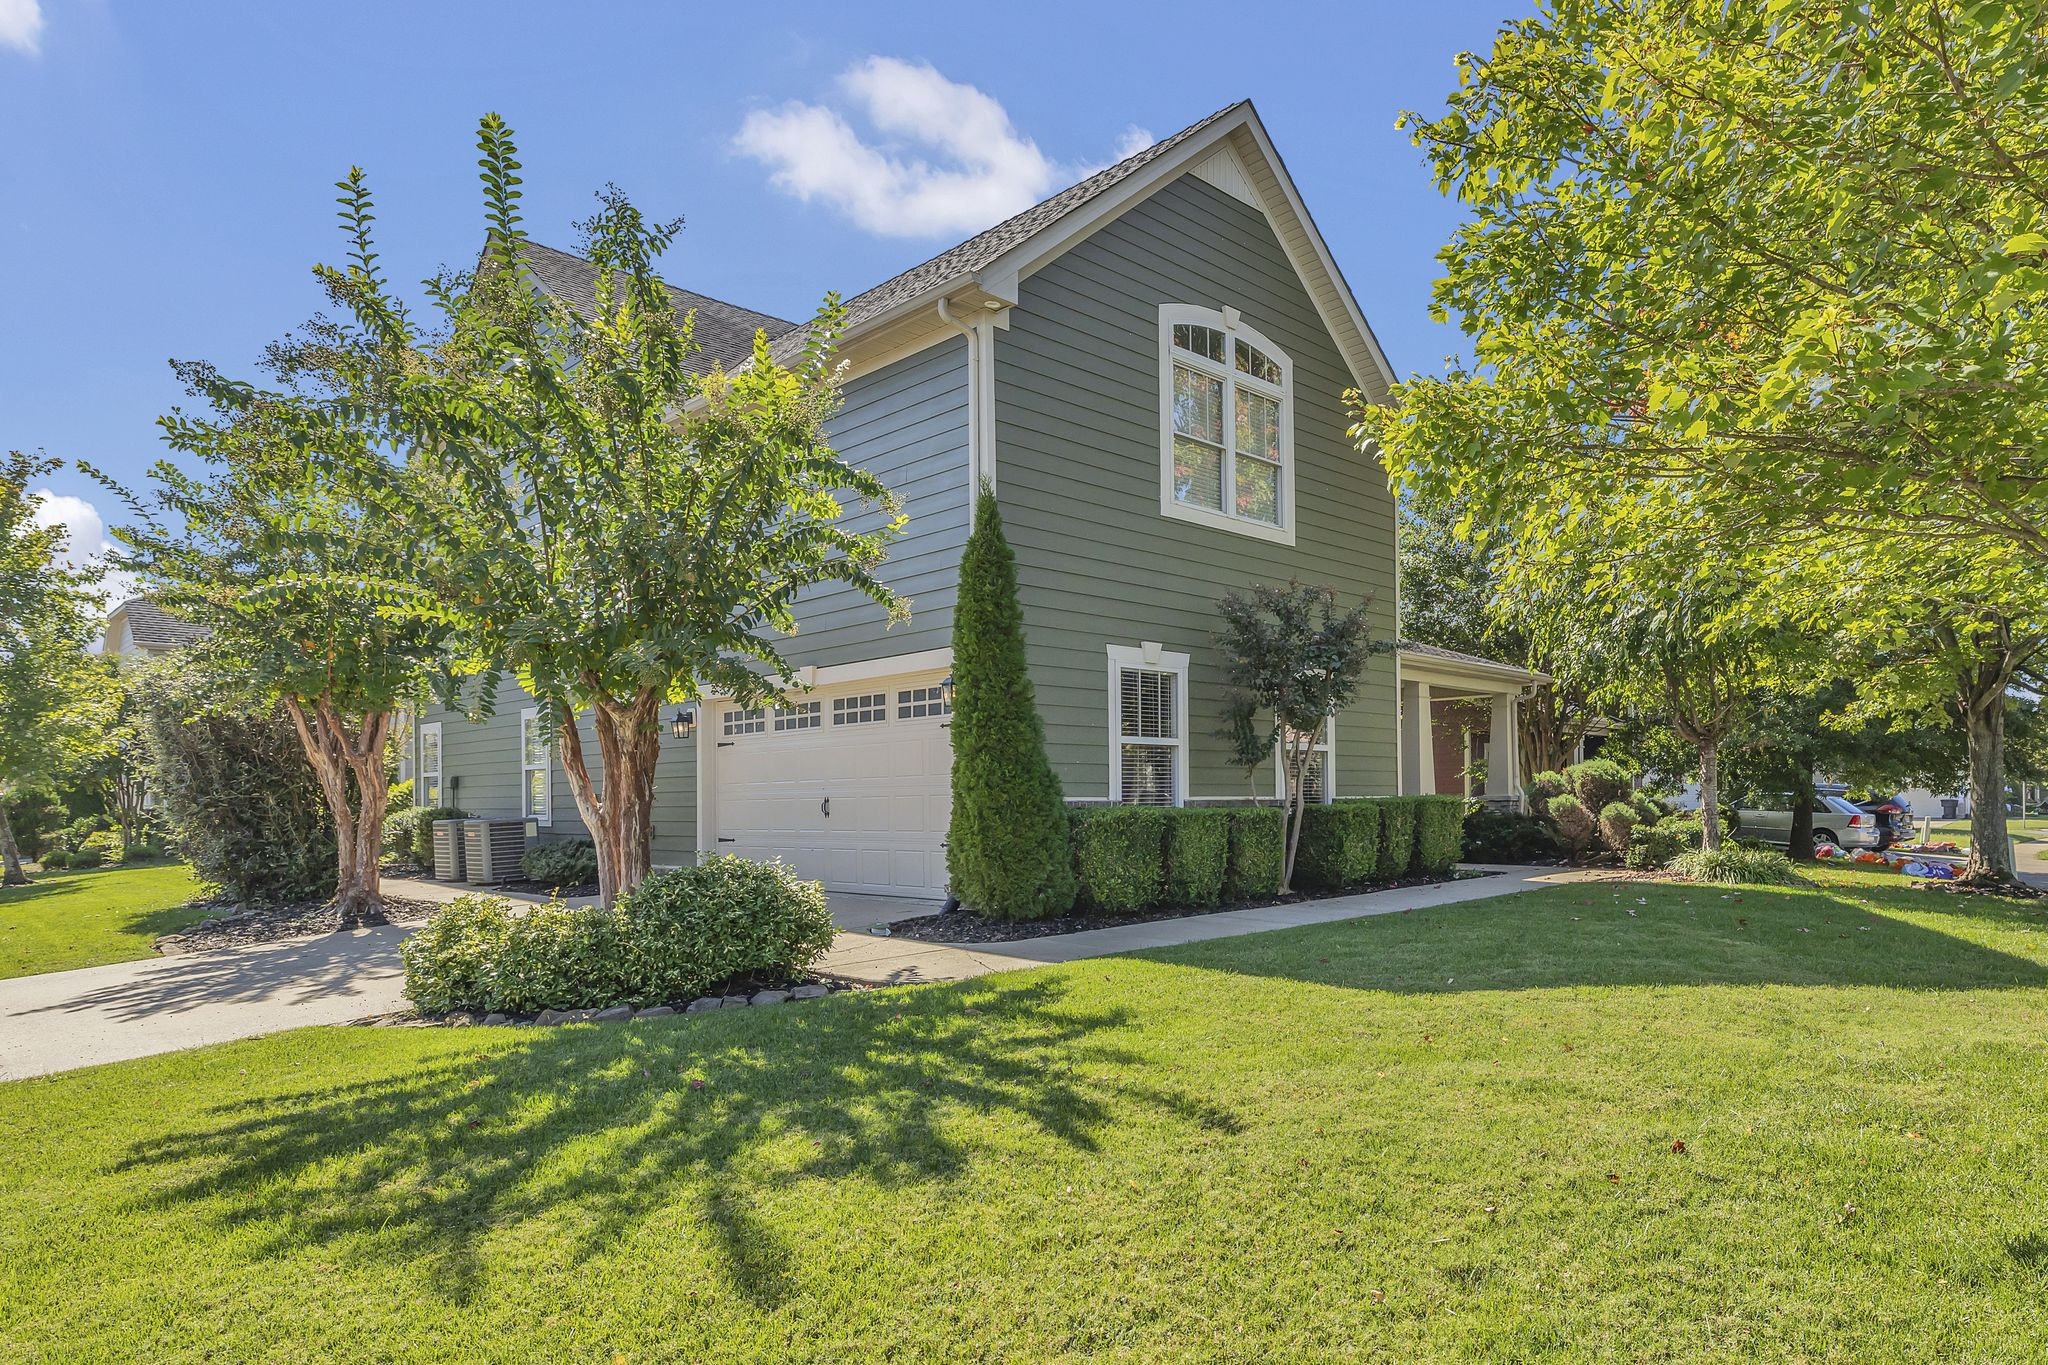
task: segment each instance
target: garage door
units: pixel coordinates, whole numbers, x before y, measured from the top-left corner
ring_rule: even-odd
[[[950,730],[937,674],[813,690],[778,708],[740,709],[727,704],[713,706],[711,786],[715,849],[762,860],[780,858],[805,878],[822,881],[830,890],[931,898],[944,897],[946,884],[944,846],[950,810]]]

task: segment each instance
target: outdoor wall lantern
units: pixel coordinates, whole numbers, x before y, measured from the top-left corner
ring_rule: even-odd
[[[693,704],[678,708],[671,722],[671,733],[677,740],[689,740],[694,733],[697,722],[697,709]]]
[[[950,710],[953,706],[955,690],[955,684],[953,675],[949,673],[939,684],[941,699],[945,706]]]

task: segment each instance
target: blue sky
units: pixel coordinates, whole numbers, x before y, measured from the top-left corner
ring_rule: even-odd
[[[852,295],[1118,155],[1144,132],[1161,137],[1242,96],[1252,97],[1398,373],[1436,370],[1461,339],[1426,316],[1435,253],[1458,218],[1393,120],[1402,108],[1439,109],[1460,49],[1482,49],[1518,3],[1210,5],[610,5],[419,3],[163,3],[158,0],[0,0],[0,445],[89,460],[136,481],[161,453],[153,419],[181,399],[165,362],[200,357],[247,375],[261,347],[319,307],[308,266],[341,256],[330,185],[353,163],[366,167],[378,196],[384,263],[402,281],[466,260],[480,239],[472,134],[482,112],[500,111],[519,135],[533,236],[568,248],[598,186],[615,181],[652,213],[688,219],[666,271],[675,283],[787,317],[806,316],[827,287]],[[50,479],[82,550],[98,537],[87,502],[108,503],[104,492],[69,468]]]

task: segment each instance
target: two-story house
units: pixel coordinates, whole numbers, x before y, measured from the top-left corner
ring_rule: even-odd
[[[828,428],[838,451],[898,492],[910,519],[881,576],[913,602],[911,620],[888,629],[883,611],[845,589],[818,591],[801,606],[799,635],[783,643],[799,684],[783,706],[748,710],[707,698],[687,739],[665,734],[656,798],[655,862],[678,866],[709,850],[781,859],[836,891],[944,895],[950,764],[947,685],[958,567],[979,482],[993,486],[1017,560],[1032,675],[1052,762],[1071,801],[1177,803],[1246,800],[1249,784],[1219,734],[1226,687],[1215,636],[1218,599],[1233,589],[1294,579],[1331,586],[1347,604],[1369,596],[1376,637],[1395,630],[1395,509],[1382,470],[1347,439],[1346,390],[1382,399],[1393,374],[1256,113],[1248,102],[1231,106],[848,301],[845,403]],[[418,730],[418,800],[491,816],[524,816],[536,838],[584,833],[531,703],[509,684],[489,722],[429,711]],[[1333,719],[1315,780],[1321,798],[1402,790],[1398,660],[1374,659],[1357,702]],[[709,360],[742,360],[757,327],[798,344],[796,324],[678,290]],[[577,257],[534,247],[533,270],[542,287],[587,301],[594,271]],[[1257,776],[1266,797],[1280,779],[1270,763]],[[1422,771],[1404,789],[1436,788]],[[1415,715],[1431,714],[1426,682]]]

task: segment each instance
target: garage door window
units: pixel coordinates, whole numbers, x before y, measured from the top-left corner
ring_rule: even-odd
[[[945,716],[951,714],[951,708],[945,700],[942,686],[931,686],[898,690],[898,719],[914,719]]]
[[[777,732],[817,729],[822,723],[822,703],[813,701],[780,708],[775,711],[773,719],[773,729]]]
[[[727,737],[762,733],[766,729],[765,709],[758,707],[754,708],[725,710],[723,717],[723,734]]]
[[[1110,646],[1111,733],[1113,741],[1111,798],[1120,803],[1170,806],[1184,803],[1186,790],[1186,654],[1169,653],[1153,645],[1138,649]]]
[[[833,699],[833,722],[835,726],[880,722],[888,719],[888,698],[886,693],[875,693]]]

